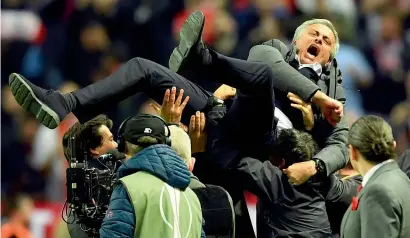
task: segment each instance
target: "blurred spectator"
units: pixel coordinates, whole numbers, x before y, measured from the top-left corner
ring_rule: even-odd
[[[403,21],[401,17],[396,14],[397,8],[386,8],[376,15],[372,15],[367,19],[369,35],[370,42],[367,43],[368,47],[365,52],[375,70],[375,78],[373,86],[364,92],[365,105],[366,109],[372,112],[378,112],[384,114],[389,114],[392,107],[398,102],[405,98],[405,92],[403,83],[405,76],[404,66],[401,61],[404,48],[403,35]]]
[[[402,153],[408,148],[410,148],[410,72],[409,70],[407,77],[405,85],[407,96],[405,100],[399,103],[394,106],[391,112],[390,117],[391,126],[396,129],[396,135],[397,147],[398,153]]]
[[[5,238],[29,238],[33,237],[29,229],[29,221],[34,207],[32,199],[26,195],[17,195],[14,197],[9,199],[6,205],[7,213],[7,221],[1,225],[1,236]]]
[[[46,34],[46,29],[44,25],[38,15],[30,11],[1,10],[1,39],[4,40],[24,41],[31,42],[36,44],[40,44],[44,41]]]
[[[339,33],[340,47],[337,55],[336,56],[338,62],[343,76],[343,81],[342,83],[347,100],[345,106],[346,113],[349,123],[350,124],[362,116],[366,114],[363,104],[363,99],[360,90],[368,88],[372,86],[374,77],[373,69],[367,59],[357,46],[355,46],[350,34],[348,34],[344,31],[340,31],[338,30],[344,27],[344,23],[336,20],[335,26]]]
[[[35,134],[38,128],[38,121],[31,115],[26,113],[16,105],[16,101],[12,96],[9,87],[7,86],[3,88],[2,113],[2,159],[2,192],[8,194],[12,194],[15,192],[30,192],[39,195],[41,192],[42,186],[41,181],[37,180],[38,174],[29,167],[27,163]]]
[[[303,13],[307,15],[314,15],[318,13],[322,14],[331,15],[338,15],[350,19],[350,21],[354,22],[356,18],[356,5],[354,0],[347,0],[343,1],[333,0],[317,0],[309,1],[299,0],[295,0],[296,7]]]

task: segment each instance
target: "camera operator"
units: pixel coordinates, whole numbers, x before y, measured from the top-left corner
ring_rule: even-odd
[[[112,194],[109,207],[100,231],[100,237],[145,237],[149,238],[186,237],[199,238],[202,234],[202,224],[203,220],[200,202],[194,192],[188,187],[191,180],[191,173],[181,157],[171,148],[170,129],[162,118],[152,115],[141,114],[127,119],[121,124],[118,137],[120,151],[124,150],[128,160],[118,169],[117,176],[119,180],[116,184]]]
[[[98,158],[111,150],[115,150],[118,146],[110,130],[112,127],[113,123],[111,119],[104,115],[100,115],[82,124],[78,122],[73,125],[63,136],[63,146],[65,158],[69,161],[74,156],[79,159],[79,163],[84,157],[84,151],[86,151],[88,159],[87,164],[88,168],[104,169],[104,165]],[[69,231],[71,237],[90,237],[85,231],[89,227],[85,224],[80,224],[79,221],[78,216],[76,216],[75,211],[71,210],[69,214],[73,214],[67,218],[67,224]],[[73,155],[70,147],[69,140],[74,137],[75,139],[75,155]]]

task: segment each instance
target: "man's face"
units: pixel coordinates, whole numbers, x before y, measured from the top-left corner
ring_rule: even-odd
[[[320,24],[314,24],[308,26],[304,32],[303,31],[296,41],[296,46],[299,51],[298,54],[300,63],[304,64],[319,63],[324,67],[330,60],[330,55],[335,43],[335,37],[333,33],[327,26]]]
[[[107,126],[103,125],[99,127],[99,132],[103,139],[101,145],[96,148],[92,151],[96,156],[100,156],[107,153],[108,151],[113,149],[117,149],[118,145],[114,140],[113,135]]]

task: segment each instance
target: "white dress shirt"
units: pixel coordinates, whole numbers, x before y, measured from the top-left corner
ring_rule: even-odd
[[[293,128],[293,124],[290,120],[279,108],[275,107],[275,111],[274,114],[277,119],[278,119],[278,123],[276,128],[277,134],[278,135],[279,135],[281,130],[286,129],[288,129]]]
[[[313,69],[317,74],[320,77],[323,71],[323,68],[320,63],[316,62],[311,64],[302,64],[299,59],[299,57],[297,54],[295,57],[299,63],[299,68],[298,68],[299,70],[306,67],[309,68]]]

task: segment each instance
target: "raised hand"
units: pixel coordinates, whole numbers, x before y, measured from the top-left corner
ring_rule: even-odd
[[[205,124],[206,122],[204,113],[200,113],[199,111],[195,113],[197,114],[191,116],[189,127],[189,134],[191,141],[191,152],[192,154],[200,152],[205,152],[206,148],[207,136],[207,134],[205,130]]]
[[[300,110],[302,113],[305,129],[309,131],[313,129],[314,125],[314,116],[313,111],[311,105],[311,103],[308,103],[304,101],[298,96],[292,93],[288,93],[288,98],[292,101],[291,106],[295,108]]]
[[[181,125],[181,119],[183,111],[189,100],[189,96],[185,97],[184,101],[183,98],[184,90],[180,89],[178,96],[176,96],[176,87],[172,87],[171,91],[169,89],[165,92],[163,100],[162,107],[158,107],[157,105],[151,104],[151,105],[164,120],[168,123],[176,124]]]

